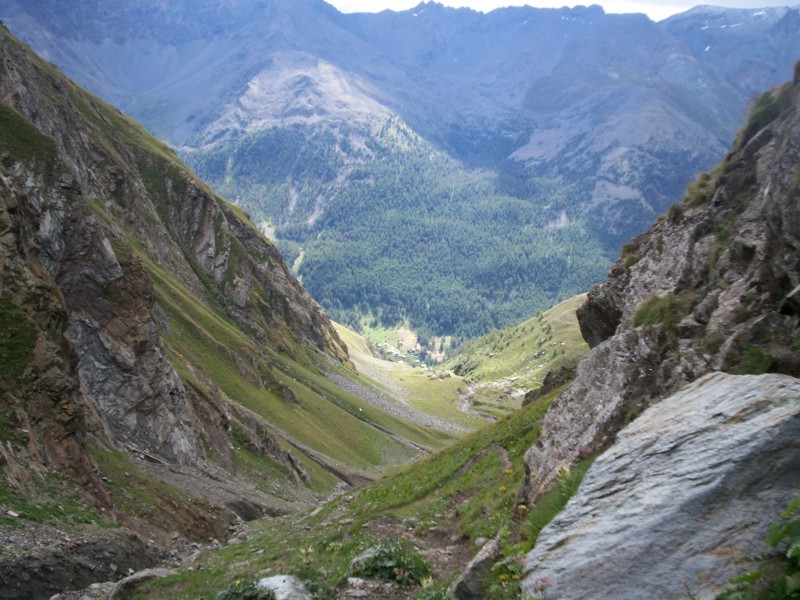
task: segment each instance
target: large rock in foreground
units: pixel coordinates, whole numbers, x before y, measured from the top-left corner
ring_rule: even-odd
[[[784,375],[734,376],[714,372],[650,408],[618,435],[617,442],[595,461],[574,498],[541,535],[526,562],[523,591],[534,595],[541,583],[549,583],[548,595],[563,600],[574,598],[601,598],[630,599],[681,597],[688,592],[695,598],[712,598],[744,567],[740,559],[760,553],[766,529],[791,498],[800,494],[800,380]]]

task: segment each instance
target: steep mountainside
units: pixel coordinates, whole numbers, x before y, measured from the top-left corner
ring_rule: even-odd
[[[153,538],[172,532],[198,540],[225,537],[230,522],[290,511],[341,485],[359,482],[387,465],[403,462],[451,438],[454,428],[411,409],[390,414],[370,403],[369,383],[359,379],[348,359],[347,350],[326,315],[290,273],[275,247],[261,236],[243,212],[215,195],[178,161],[173,152],[119,112],[77,87],[3,29],[0,33],[0,253],[0,425],[1,455],[0,504],[25,523],[42,518],[40,508],[61,476],[74,483],[111,519],[144,530]],[[32,565],[6,562],[4,554],[0,587],[19,597],[57,591],[64,582],[16,577]],[[45,589],[19,588],[28,581]]]
[[[800,316],[800,64],[794,81],[759,98],[731,153],[718,167],[700,177],[690,188],[683,202],[672,207],[649,231],[625,246],[608,279],[591,290],[577,317],[592,352],[580,363],[574,383],[555,400],[543,422],[540,442],[526,454],[528,502],[533,503],[570,463],[613,446],[587,474],[586,484],[526,562],[528,592],[547,579],[560,598],[579,598],[586,593],[580,581],[593,581],[593,593],[611,597],[638,598],[644,589],[659,597],[685,591],[711,598],[742,567],[741,558],[756,553],[769,523],[800,489],[797,436]],[[609,549],[652,547],[656,564],[669,564],[668,574],[655,575],[649,563],[604,557],[584,545],[589,538]],[[706,375],[716,371],[738,374],[778,373],[793,376],[752,379]],[[698,455],[697,465],[680,459],[668,464],[672,454]],[[576,552],[594,554],[591,562],[573,561]],[[688,534],[700,521],[707,537]],[[680,507],[659,501],[661,497],[672,497]],[[668,408],[654,405],[669,395]],[[614,515],[614,506],[630,507]],[[589,537],[574,537],[579,529]]]
[[[798,52],[797,9],[779,8],[762,11],[695,10],[656,25],[641,15],[607,15],[597,7],[551,10],[508,8],[484,14],[428,2],[408,11],[344,15],[320,0],[148,2],[82,0],[73,10],[51,0],[1,0],[0,17],[39,52],[169,142],[178,145],[184,158],[205,180],[248,210],[272,234],[313,295],[338,319],[354,325],[365,315],[391,326],[404,317],[422,334],[472,336],[520,319],[583,290],[602,276],[620,244],[645,228],[698,172],[714,164],[728,147],[751,95],[785,79]]]

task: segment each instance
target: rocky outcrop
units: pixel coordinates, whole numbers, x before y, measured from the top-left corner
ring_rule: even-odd
[[[543,530],[525,563],[526,577],[523,591],[534,593],[542,582],[549,582],[546,595],[562,599],[595,598],[635,599],[677,597],[687,594],[694,598],[714,598],[743,567],[742,559],[758,553],[759,546],[752,543],[763,538],[770,523],[800,488],[800,380],[783,375],[737,376],[713,372],[652,407],[621,432],[614,446],[595,460],[576,495],[550,525]]]
[[[541,442],[527,454],[528,470],[548,482],[562,463],[574,461],[581,453],[601,451],[613,443],[616,433],[651,404],[711,371],[800,373],[800,356],[796,349],[798,318],[792,299],[800,279],[800,212],[798,174],[800,162],[800,112],[798,108],[799,85],[791,84],[770,93],[761,100],[762,109],[774,117],[764,122],[763,112],[756,114],[737,142],[737,147],[720,167],[700,178],[690,189],[684,202],[675,206],[646,233],[627,245],[605,281],[592,289],[578,314],[582,332],[593,350],[580,365],[575,382],[555,400],[544,421]]]
[[[123,529],[99,529],[77,539],[74,532],[65,542],[57,532],[50,531],[50,536],[37,552],[28,547],[28,554],[7,556],[8,546],[4,546],[4,555],[0,563],[0,599],[7,600],[50,598],[55,594],[66,589],[79,589],[100,580],[118,578],[124,574],[151,567],[161,559],[156,549],[145,543],[131,531]],[[5,543],[9,542],[6,535],[0,535]]]
[[[709,373],[720,371],[736,374],[775,372],[800,377],[798,346],[800,316],[796,308],[796,291],[800,276],[800,86],[796,82],[771,91],[757,102],[749,121],[724,163],[692,184],[683,202],[672,207],[650,230],[627,245],[605,281],[592,289],[578,316],[583,334],[593,351],[579,365],[575,381],[553,403],[543,422],[540,442],[526,453],[525,501],[531,504],[555,481],[559,469],[586,456],[602,452],[614,444],[620,431],[652,406]],[[728,509],[751,494],[744,488],[719,501]],[[625,561],[612,562],[606,568],[620,580],[627,579]],[[740,524],[751,542],[759,545],[759,537],[744,519]],[[711,425],[698,418],[691,426],[701,431]],[[525,579],[529,590],[536,577],[532,573]]]

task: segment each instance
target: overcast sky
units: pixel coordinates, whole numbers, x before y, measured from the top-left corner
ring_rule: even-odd
[[[611,0],[593,1],[589,0],[578,4],[601,4],[607,13],[621,13],[636,12],[649,14],[650,18],[657,21],[676,13],[682,12],[698,4],[719,4],[727,7],[754,8],[773,6],[794,5],[799,0],[793,0],[789,2],[752,0],[727,0],[720,2],[699,0],[695,2],[678,0],[652,0],[648,2],[634,2],[627,0]],[[479,11],[488,12],[498,7],[527,5],[539,7],[548,7],[575,6],[564,1],[550,0],[438,0],[442,4],[454,7],[469,7]],[[377,12],[385,9],[404,10],[417,6],[421,0],[325,0],[335,6],[342,12]]]

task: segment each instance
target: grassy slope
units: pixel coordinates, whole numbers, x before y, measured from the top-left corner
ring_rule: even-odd
[[[563,366],[575,366],[588,352],[589,348],[581,336],[575,312],[585,299],[583,294],[565,300],[551,309],[517,325],[486,335],[468,344],[442,367],[460,374],[471,384],[474,393],[470,401],[477,411],[494,415],[516,409],[520,404],[524,391],[540,387],[547,373]]]
[[[499,330],[470,342],[448,361],[431,372],[412,367],[401,361],[386,361],[373,356],[365,338],[338,324],[337,331],[350,349],[351,357],[360,370],[371,377],[378,385],[404,398],[414,407],[472,428],[478,426],[483,420],[501,417],[519,408],[524,392],[540,387],[547,373],[563,366],[575,366],[589,350],[581,335],[575,311],[586,300],[583,294],[569,298],[551,309],[515,326]],[[393,337],[389,343],[397,343]]]
[[[570,489],[542,501],[541,506],[519,509],[516,503],[518,489],[524,474],[523,458],[526,451],[538,439],[541,420],[554,396],[555,392],[510,416],[469,435],[452,446],[427,458],[393,472],[382,480],[355,492],[352,496],[327,503],[321,511],[305,518],[285,517],[252,523],[249,540],[200,557],[193,568],[148,586],[138,592],[137,598],[207,598],[238,580],[244,582],[272,573],[294,573],[308,582],[321,598],[333,597],[336,587],[343,583],[351,559],[375,543],[371,525],[391,519],[402,519],[407,536],[415,540],[424,538],[427,533],[444,527],[460,531],[466,544],[481,537],[491,537],[505,528],[520,531],[511,541],[519,540],[527,548],[544,523],[550,520],[577,485],[585,469],[576,469],[565,481]]]
[[[184,366],[188,364],[209,376],[228,398],[254,412],[293,438],[336,461],[361,469],[373,469],[410,460],[416,454],[407,446],[388,437],[373,424],[424,447],[436,448],[448,439],[385,413],[332,383],[312,366],[298,364],[285,354],[271,353],[268,349],[258,348],[252,340],[225,317],[200,301],[152,262],[143,258],[154,280],[158,302],[167,317],[171,332],[166,340],[175,364]],[[248,373],[243,364],[251,364],[274,373],[278,380],[292,390],[297,402],[288,402],[275,390],[257,383],[258,373]],[[357,377],[345,368],[339,372],[352,378]]]

